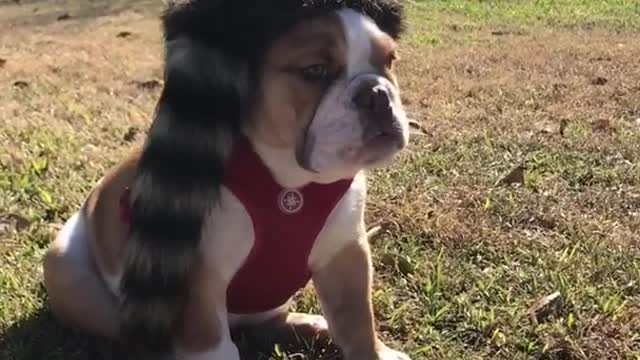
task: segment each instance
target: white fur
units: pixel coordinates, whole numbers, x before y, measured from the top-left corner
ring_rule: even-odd
[[[217,348],[211,350],[198,353],[192,353],[182,352],[179,350],[177,350],[175,356],[176,360],[240,360],[239,352],[235,344],[229,339],[225,339],[215,347]]]
[[[355,177],[350,189],[335,207],[327,220],[314,245],[311,251],[308,262],[311,269],[320,269],[329,263],[333,257],[347,245],[360,240],[365,235],[364,218],[363,212],[366,199],[366,175],[362,172]]]
[[[56,240],[56,245],[59,246],[60,251],[65,253],[65,257],[70,258],[75,264],[80,264],[93,271],[93,264],[91,251],[89,241],[87,219],[83,211],[77,211],[65,223]],[[113,294],[118,295],[119,293],[120,276],[113,276],[97,270],[101,272],[101,277],[107,287]]]
[[[56,242],[59,247],[60,251],[65,253],[65,255],[80,263],[90,266],[91,262],[88,240],[88,232],[85,215],[80,211],[78,211],[71,216],[65,223],[56,240]]]
[[[252,219],[238,198],[224,186],[221,191],[220,204],[212,210],[205,224],[201,246],[204,255],[210,264],[215,264],[219,275],[224,283],[225,288],[242,265],[249,254],[254,242],[254,232]]]
[[[291,165],[297,163],[294,152],[289,149],[278,149],[259,142],[252,141],[252,145],[264,164],[270,169],[277,183],[286,188],[298,188],[312,181],[321,182],[314,173],[305,170],[300,167]],[[336,179],[331,179],[327,182],[332,182]]]
[[[206,257],[208,263],[215,264],[219,275],[222,279],[225,287],[239,269],[251,250],[254,241],[253,224],[249,215],[242,204],[227,188],[223,187],[221,191],[220,205],[212,210],[205,224],[201,246],[201,250]],[[118,295],[122,274],[113,275],[101,274],[103,278],[114,295]]]
[[[299,188],[311,182],[322,184],[329,184],[341,179],[352,178],[357,172],[357,170],[351,169],[326,169],[325,171],[318,173],[308,171],[296,165],[297,161],[294,152],[290,149],[282,149],[274,148],[260,142],[252,141],[255,150],[263,162],[271,171],[274,178],[278,184],[285,188]]]
[[[373,161],[362,154],[365,128],[360,118],[362,110],[357,108],[353,102],[354,96],[364,83],[382,87],[389,93],[394,117],[391,121],[402,131],[404,143],[408,142],[408,122],[400,101],[399,91],[396,86],[387,79],[370,63],[375,39],[386,36],[371,19],[351,9],[346,9],[336,12],[342,24],[347,46],[347,64],[345,73],[333,85],[327,92],[318,107],[308,129],[310,143],[306,145],[311,149],[308,167],[321,174],[334,174],[335,178],[353,176],[364,166],[377,166],[379,161],[382,165],[399,150],[391,147],[383,151],[376,151]]]
[[[381,35],[381,32],[373,21],[360,13],[350,9],[344,9],[337,12],[342,22],[348,48],[347,61],[347,78],[351,79],[359,74],[373,72],[374,68],[369,62],[372,49],[372,39]]]
[[[284,304],[274,309],[263,312],[250,314],[235,314],[229,313],[229,325],[233,327],[241,325],[257,325],[263,323],[267,321],[275,318],[280,315],[285,314],[289,311],[291,305],[291,301],[289,301]]]
[[[176,360],[241,360],[237,346],[233,342],[230,334],[230,330],[228,326],[226,326],[222,329],[220,342],[212,349],[197,353],[186,352],[180,349],[175,350]],[[227,313],[224,311],[220,311],[219,316],[223,325],[227,321]]]
[[[381,360],[411,360],[409,356],[405,354],[387,347],[385,345],[378,353],[378,358]]]
[[[212,211],[206,223],[201,246],[208,263],[215,264],[220,276],[224,282],[222,286],[226,287],[248,256],[255,240],[252,220],[242,204],[228,189],[222,187],[220,205]],[[351,187],[332,212],[315,242],[310,254],[309,261],[310,268],[319,268],[326,264],[339,251],[351,242],[356,241],[364,234],[363,211],[366,194],[366,178],[363,172],[356,176]],[[74,242],[76,251],[86,248],[86,225],[81,214],[72,216],[62,233],[69,238],[68,243]],[[280,307],[263,313],[253,314],[229,314],[230,325],[259,323],[287,311],[288,304],[284,304]],[[121,275],[101,275],[114,295],[118,295]]]

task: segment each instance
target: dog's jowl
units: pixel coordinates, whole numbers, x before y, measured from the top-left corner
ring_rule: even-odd
[[[165,83],[146,142],[104,176],[89,195],[83,207],[69,219],[47,253],[44,265],[45,283],[53,311],[61,321],[87,333],[125,341],[133,351],[182,359],[239,360],[238,350],[230,338],[230,328],[241,325],[306,328],[329,334],[347,360],[408,359],[403,353],[388,348],[376,335],[371,298],[372,266],[365,229],[366,170],[387,165],[408,143],[408,126],[393,68],[403,24],[402,6],[395,0],[335,0],[235,1],[185,0],[168,2],[163,17],[165,48]],[[312,279],[325,316],[287,312],[289,300]]]

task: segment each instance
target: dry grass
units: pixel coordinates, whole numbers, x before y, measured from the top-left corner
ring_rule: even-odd
[[[370,225],[381,225],[382,231],[373,238],[377,273],[375,298],[380,327],[386,339],[407,350],[416,359],[640,359],[640,119],[640,44],[634,24],[638,14],[616,11],[616,1],[571,3],[557,2],[571,11],[552,12],[541,5],[537,22],[525,17],[538,9],[530,2],[515,13],[502,3],[424,1],[411,4],[413,30],[403,51],[399,72],[407,105],[423,131],[415,135],[409,150],[392,169],[374,172],[368,214]],[[108,345],[71,333],[51,320],[41,284],[40,259],[56,228],[78,207],[97,178],[142,138],[159,91],[153,80],[161,80],[161,49],[157,9],[142,1],[133,4],[92,2],[90,7],[71,1],[10,4],[0,0],[0,58],[7,60],[0,68],[0,208],[0,350],[1,359],[98,359],[119,358]],[[526,311],[539,298],[559,290],[564,300],[561,309],[550,318],[533,325]],[[318,310],[311,292],[304,292],[296,306],[303,310]],[[514,184],[497,184],[515,168]],[[620,9],[640,8],[635,2],[619,0]],[[72,16],[66,21],[55,20],[65,11]],[[481,9],[495,5],[495,16]]]

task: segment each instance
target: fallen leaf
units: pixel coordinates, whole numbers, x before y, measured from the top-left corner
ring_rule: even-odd
[[[498,36],[515,35],[520,36],[526,34],[522,31],[502,30],[496,30],[491,32],[491,35]]]
[[[430,134],[427,129],[423,127],[420,123],[414,120],[409,120],[409,123],[410,127],[416,130],[418,130],[419,133],[425,135],[430,135]]]
[[[540,122],[542,123],[538,123],[536,126],[539,132],[546,134],[551,134],[555,133],[557,129],[555,128],[554,124],[547,122]]]
[[[607,131],[611,130],[611,122],[607,119],[600,119],[593,122],[592,123],[592,129],[594,132],[601,131]]]
[[[563,83],[554,83],[552,86],[553,90],[556,91],[560,91],[565,90],[569,87],[565,84]]]
[[[57,18],[58,21],[62,21],[71,19],[71,15],[68,13],[64,13],[60,15]]]
[[[495,185],[498,186],[502,185],[519,184],[524,184],[524,175],[525,167],[522,165],[520,165],[515,168],[511,170],[508,174],[499,180]]]
[[[608,81],[608,79],[600,76],[595,78],[591,81],[592,85],[600,86],[605,85]]]
[[[136,137],[140,130],[138,127],[132,126],[130,127],[129,127],[127,131],[123,136],[123,140],[126,142],[130,142],[134,141]]]
[[[563,136],[565,135],[565,131],[568,125],[568,120],[566,119],[561,119],[560,124],[559,131],[562,137]]]
[[[25,81],[21,80],[20,80],[13,82],[13,86],[19,88],[23,89],[29,86],[29,83]]]
[[[158,88],[161,86],[161,82],[159,80],[153,79],[152,80],[140,81],[135,81],[136,85],[141,89],[146,90],[153,90]]]
[[[609,56],[599,56],[592,59],[595,61],[610,61],[613,59]]]
[[[133,34],[129,31],[120,31],[116,36],[116,37],[121,38],[126,38],[131,36]]]
[[[564,304],[564,300],[560,292],[555,292],[539,300],[533,305],[529,309],[528,311],[530,319],[533,324],[538,324],[546,321],[550,317],[559,315],[563,308]]]

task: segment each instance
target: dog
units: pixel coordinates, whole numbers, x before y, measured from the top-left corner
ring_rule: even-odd
[[[165,45],[165,81],[145,144],[115,166],[95,186],[80,209],[69,218],[44,257],[44,281],[52,311],[60,321],[87,333],[143,346],[150,354],[180,359],[235,360],[241,358],[229,332],[235,326],[269,324],[275,328],[302,328],[328,333],[346,360],[406,360],[410,357],[383,344],[375,329],[371,295],[373,270],[364,219],[367,170],[388,166],[409,141],[409,127],[393,66],[398,56],[398,44],[405,27],[403,5],[397,0],[179,0],[169,1],[162,16]],[[324,316],[288,312],[291,297],[311,280],[316,290]]]

